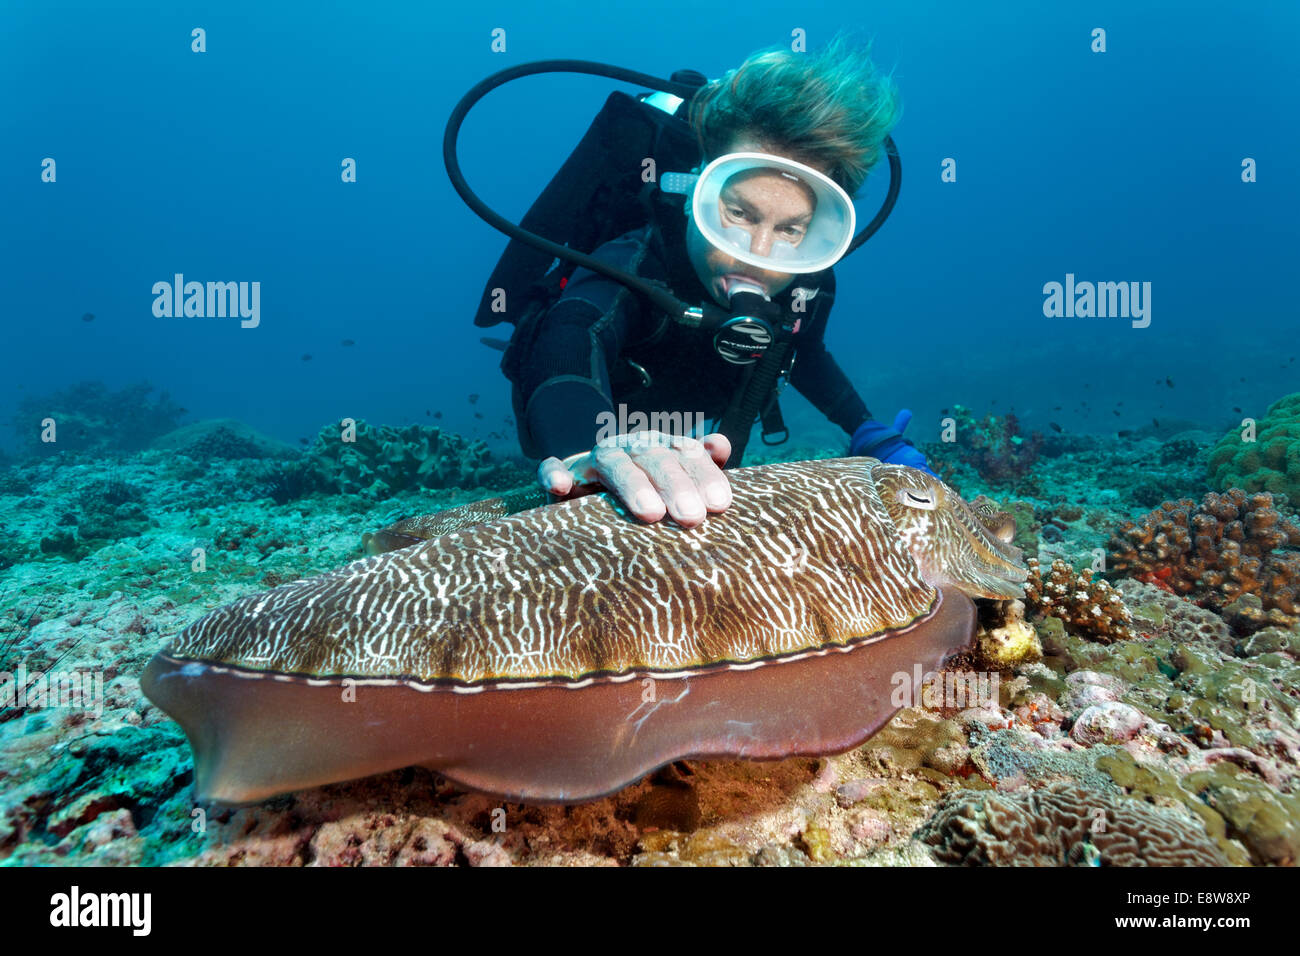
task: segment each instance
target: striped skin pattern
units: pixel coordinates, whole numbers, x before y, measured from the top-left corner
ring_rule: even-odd
[[[371,556],[402,548],[470,526],[510,515],[517,512],[547,504],[550,497],[539,488],[530,488],[509,493],[505,496],[486,499],[434,513],[400,521],[376,532],[368,532],[362,535],[363,550]]]
[[[1022,550],[1010,544],[1017,530],[1012,515],[998,510],[983,496],[968,504],[943,482],[927,478],[920,471],[902,466],[878,464],[872,471],[877,490],[889,511],[901,540],[912,554],[924,578],[933,585],[953,585],[971,597],[998,599],[1021,598],[1028,572],[1022,561]]]
[[[917,562],[946,562],[945,580],[960,579],[963,560],[993,560],[1001,545],[972,516],[975,543],[942,538],[963,535],[946,515],[962,500],[951,491],[941,511],[894,501],[909,482],[943,497],[944,485],[912,469],[856,458],[770,465],[730,472],[734,502],[729,510],[688,531],[666,521],[648,526],[630,518],[609,495],[593,495],[501,518],[392,552],[371,556],[319,577],[284,585],[220,608],[185,630],[165,653],[169,658],[235,668],[248,676],[295,675],[327,680],[345,677],[472,688],[543,681],[572,682],[637,673],[668,674],[724,664],[755,665],[906,628],[934,613],[939,594]],[[890,500],[882,500],[881,481],[890,486]]]

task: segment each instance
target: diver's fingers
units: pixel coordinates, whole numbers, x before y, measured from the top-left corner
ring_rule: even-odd
[[[732,447],[728,438],[723,433],[711,433],[702,437],[701,442],[708,451],[714,462],[720,468],[725,466],[732,453]]]
[[[573,476],[560,458],[551,457],[542,461],[538,468],[537,475],[539,485],[550,494],[561,496],[568,495],[573,488],[574,482]]]
[[[730,486],[715,456],[718,452],[725,451],[729,457],[731,445],[724,436],[718,435],[725,447],[710,450],[707,442],[689,438],[674,439],[673,446],[683,469],[695,486],[709,512],[720,513],[731,504],[732,498]]]
[[[592,465],[602,484],[619,498],[634,516],[645,522],[656,522],[663,518],[667,510],[664,502],[647,475],[630,456],[624,444],[601,442],[591,453]]]
[[[684,465],[682,444],[690,442],[696,456],[704,458],[702,446],[693,439],[677,439],[658,433],[643,433],[645,440],[635,442],[629,448],[629,454],[633,462],[644,472],[667,507],[667,511],[675,521],[685,527],[692,527],[702,522],[707,514],[700,487]]]

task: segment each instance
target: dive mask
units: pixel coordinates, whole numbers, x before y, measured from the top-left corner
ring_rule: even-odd
[[[831,267],[845,254],[855,235],[855,210],[850,196],[828,176],[804,164],[771,154],[746,152],[722,155],[697,174],[668,172],[661,175],[660,190],[687,196],[686,213],[709,243],[737,260],[765,270],[788,274],[811,274]]]

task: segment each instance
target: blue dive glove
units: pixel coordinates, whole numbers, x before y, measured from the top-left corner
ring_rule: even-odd
[[[859,426],[852,436],[849,452],[850,456],[867,456],[876,458],[884,462],[914,467],[936,477],[935,473],[928,468],[924,455],[915,448],[912,443],[901,434],[912,418],[911,410],[903,409],[896,416],[892,428],[874,419],[869,419]]]

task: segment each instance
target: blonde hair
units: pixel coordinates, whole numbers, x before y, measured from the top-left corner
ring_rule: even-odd
[[[863,185],[871,168],[883,157],[885,139],[901,117],[901,103],[891,75],[881,75],[870,57],[870,43],[859,46],[843,34],[838,34],[817,53],[795,53],[782,47],[756,52],[736,68],[702,87],[692,102],[690,118],[707,162],[727,152],[738,137],[750,135],[759,139],[767,149],[824,171],[853,197]]]

